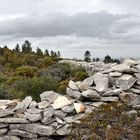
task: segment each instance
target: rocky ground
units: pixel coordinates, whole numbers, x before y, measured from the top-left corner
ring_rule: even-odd
[[[95,111],[100,105],[108,103],[117,102],[125,102],[132,109],[127,113],[131,115],[135,114],[138,118],[140,111],[140,61],[136,61],[128,59],[121,64],[112,64],[104,65],[97,70],[89,77],[83,81],[79,81],[75,82],[71,80],[69,81],[69,85],[66,90],[67,95],[63,96],[52,91],[48,91],[40,94],[41,101],[37,103],[36,101],[32,100],[32,97],[28,96],[22,101],[16,100],[12,100],[0,101],[0,140],[26,140],[31,139],[35,140],[60,139],[65,139],[65,136],[69,135],[71,130],[70,127],[72,123],[80,123],[80,119],[85,117],[86,115]]]

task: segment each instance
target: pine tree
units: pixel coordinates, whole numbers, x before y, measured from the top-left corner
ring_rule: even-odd
[[[90,51],[86,51],[84,55],[85,57],[85,59],[83,59],[87,62],[90,62],[91,61],[91,57],[90,59],[91,55]]]
[[[36,53],[38,55],[43,55],[43,54],[42,50],[38,47],[37,46]]]

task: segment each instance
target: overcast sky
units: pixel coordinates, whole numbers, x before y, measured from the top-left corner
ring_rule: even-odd
[[[140,57],[140,0],[0,0],[0,46],[8,45],[8,47],[14,48],[16,43],[22,44],[25,40],[29,40],[33,45],[34,49],[39,46],[43,50],[45,49],[59,51],[61,52],[62,57],[73,58],[83,58],[83,53],[87,50],[91,51],[93,57],[103,57],[108,54],[114,57]]]

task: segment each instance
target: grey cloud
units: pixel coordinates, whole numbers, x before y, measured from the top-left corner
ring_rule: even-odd
[[[140,23],[136,21],[129,24],[126,24],[124,28],[123,23],[126,23],[125,19],[129,19],[132,15],[115,15],[102,11],[103,12],[87,13],[89,12],[80,13],[73,15],[64,14],[60,13],[54,13],[46,15],[33,14],[33,15],[21,17],[22,18],[18,18],[6,20],[0,22],[0,35],[9,35],[17,37],[37,37],[52,36],[67,35],[71,35],[73,34],[79,36],[91,37],[103,39],[116,37],[117,36],[113,34],[118,34],[118,38],[125,30],[126,34],[130,27],[135,27],[135,26],[140,24]],[[120,23],[118,27],[116,23]],[[118,28],[119,26],[122,30],[122,31]]]

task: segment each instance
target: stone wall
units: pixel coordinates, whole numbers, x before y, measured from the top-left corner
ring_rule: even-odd
[[[84,117],[88,113],[92,112],[96,109],[102,104],[110,103],[111,102],[124,101],[128,103],[128,105],[132,107],[132,113],[140,113],[140,61],[126,60],[123,63],[118,65],[116,64],[111,67],[105,68],[107,69],[102,69],[96,73],[89,77],[83,81],[79,81],[75,82],[71,80],[69,81],[69,85],[66,90],[67,95],[63,96],[52,91],[47,91],[41,94],[40,95],[41,101],[39,102],[34,101],[30,96],[26,97],[23,101],[16,100],[12,100],[0,101],[0,140],[29,140],[66,139],[65,136],[69,135],[70,131],[70,127],[73,122],[80,123],[80,119]]]

